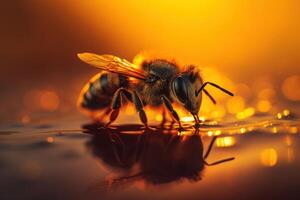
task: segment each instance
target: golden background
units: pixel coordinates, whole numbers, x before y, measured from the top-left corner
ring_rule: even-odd
[[[298,87],[300,83],[300,69],[299,65],[300,57],[300,2],[295,0],[254,0],[250,1],[228,0],[190,0],[140,1],[136,0],[114,1],[90,0],[85,1],[73,0],[25,0],[23,1],[5,1],[1,3],[1,37],[0,60],[1,72],[0,89],[2,93],[3,109],[1,119],[7,119],[7,113],[15,113],[23,118],[26,113],[41,109],[47,111],[64,111],[73,109],[80,90],[84,83],[98,71],[83,63],[76,57],[76,53],[88,51],[100,54],[109,53],[132,60],[135,55],[144,50],[149,50],[173,57],[186,64],[194,64],[202,68],[204,80],[214,81],[234,91],[238,96],[232,101],[225,97],[226,112],[235,113],[247,108],[248,104],[262,112],[267,112],[280,101],[292,106],[299,105],[300,97],[300,91]],[[222,101],[223,94],[213,91],[216,98]],[[231,108],[232,105],[240,105],[236,108]]]

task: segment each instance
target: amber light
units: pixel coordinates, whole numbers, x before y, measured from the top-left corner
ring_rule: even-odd
[[[54,111],[58,109],[60,102],[59,97],[56,92],[52,91],[46,91],[41,94],[40,101],[41,108],[45,110],[46,111]]]
[[[281,89],[285,97],[290,100],[295,101],[300,101],[300,92],[299,88],[300,82],[300,76],[298,75],[294,75],[285,79],[282,85]]]
[[[235,145],[236,143],[236,141],[234,137],[230,136],[225,136],[227,137],[223,137],[217,138],[216,143],[217,147],[230,147]]]
[[[273,167],[277,164],[278,160],[278,155],[277,151],[273,148],[267,148],[263,150],[260,155],[261,164],[266,167]]]
[[[219,104],[215,105],[204,95],[199,115],[207,119],[219,120],[229,115],[233,116],[238,120],[243,120],[262,113],[279,112],[274,108],[281,94],[286,99],[292,101],[299,101],[300,97],[297,88],[300,83],[300,79],[297,65],[299,56],[291,57],[291,61],[286,61],[286,54],[294,52],[294,48],[299,46],[298,28],[290,25],[298,18],[298,13],[295,9],[298,3],[280,0],[275,3],[271,1],[251,1],[247,2],[218,0],[185,1],[173,0],[159,1],[161,0],[145,1],[132,0],[128,1],[103,1],[99,0],[74,2],[64,1],[36,1],[28,3],[28,8],[38,16],[43,16],[42,9],[48,9],[60,16],[70,16],[61,21],[79,31],[67,32],[71,36],[76,35],[81,42],[94,43],[104,48],[96,48],[89,46],[90,50],[100,54],[111,53],[138,64],[142,62],[144,58],[156,56],[175,58],[181,65],[194,64],[200,69],[204,81],[212,81],[233,92],[236,96],[230,97],[210,86],[207,89]],[[41,91],[34,100],[26,98],[26,104],[34,108],[37,104],[40,109],[48,112],[56,111],[63,108],[62,97],[55,91]],[[178,111],[183,122],[193,122],[192,116]],[[163,119],[160,114],[148,114],[157,122]],[[137,112],[131,107],[125,110],[128,115],[133,116]],[[277,79],[276,74],[280,74],[281,79]],[[143,51],[143,57],[137,54]],[[277,85],[281,85],[278,91]],[[24,124],[28,121],[24,118]]]

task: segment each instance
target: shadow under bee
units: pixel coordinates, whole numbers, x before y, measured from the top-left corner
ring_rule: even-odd
[[[205,153],[204,150],[202,140],[199,134],[199,129],[191,129],[192,133],[187,135],[180,135],[172,133],[167,133],[160,128],[149,130],[137,125],[129,125],[115,126],[114,129],[103,129],[101,124],[84,125],[85,132],[93,136],[91,140],[87,142],[87,147],[94,156],[102,161],[102,163],[118,174],[118,178],[111,178],[107,181],[107,185],[111,186],[129,182],[137,179],[142,180],[149,184],[159,184],[170,183],[176,181],[185,180],[196,181],[201,180],[201,176],[205,166],[214,165],[235,159],[229,158],[209,164],[206,160],[217,137],[213,137]],[[124,132],[131,130],[130,134]]]

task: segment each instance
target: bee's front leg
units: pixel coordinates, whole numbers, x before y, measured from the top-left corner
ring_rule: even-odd
[[[181,124],[180,119],[176,111],[174,110],[170,100],[165,96],[162,96],[161,98],[164,104],[171,114],[176,121],[178,122],[180,129],[182,129],[182,128]]]

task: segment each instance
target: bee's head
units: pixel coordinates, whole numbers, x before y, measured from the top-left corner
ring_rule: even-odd
[[[179,103],[188,111],[193,115],[197,115],[199,111],[201,103],[202,98],[202,94],[196,95],[195,91],[202,85],[202,80],[200,76],[198,71],[191,70],[187,70],[189,71],[184,72],[178,76],[172,81],[171,86],[172,95],[174,96],[178,103]]]

